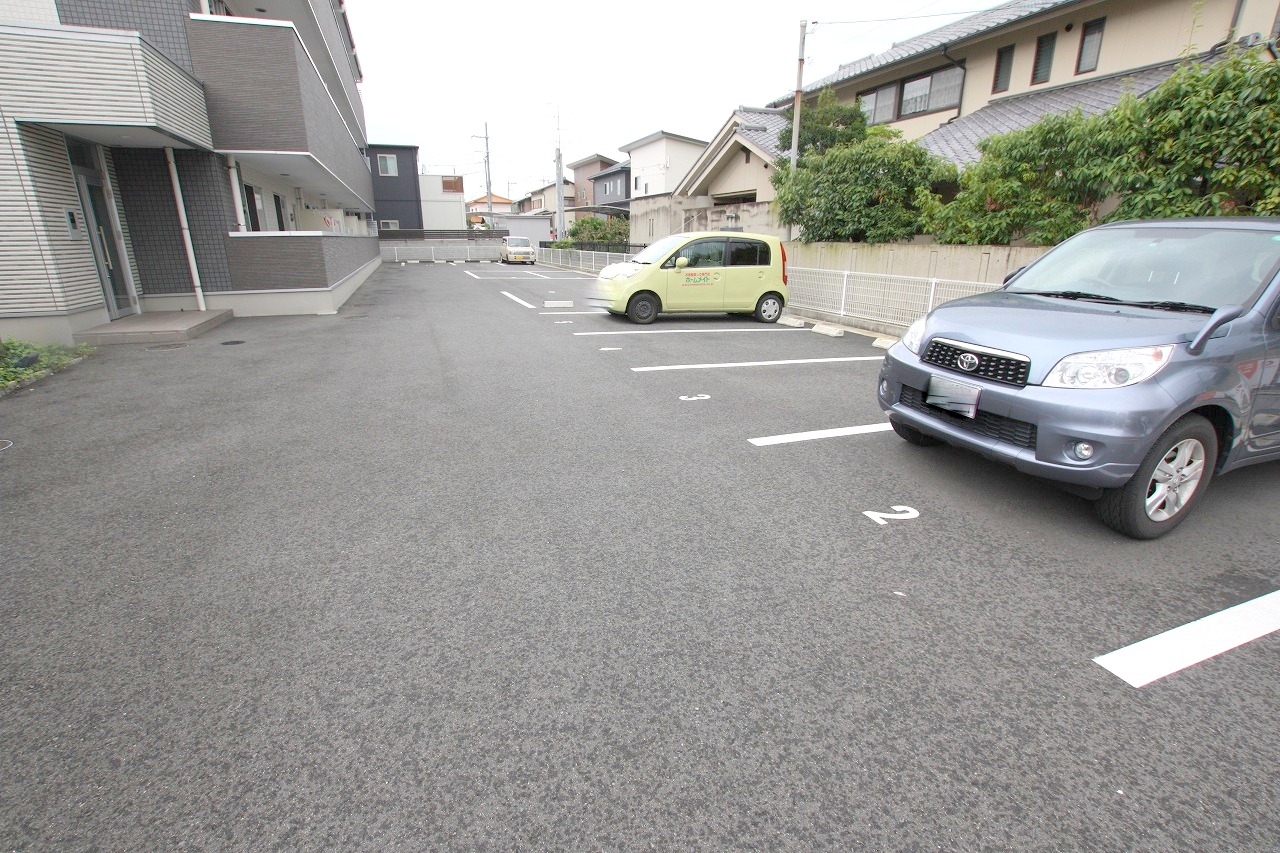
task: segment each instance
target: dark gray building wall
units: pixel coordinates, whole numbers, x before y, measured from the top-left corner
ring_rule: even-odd
[[[322,289],[337,283],[380,256],[377,238],[336,235],[314,236],[255,236],[248,237],[227,237],[225,241],[237,290]]]
[[[598,205],[609,204],[616,204],[624,207],[630,198],[630,192],[631,174],[630,169],[621,169],[599,177],[593,176],[594,192],[594,203]],[[617,184],[620,178],[620,190],[611,192],[606,190],[606,186],[611,183]]]
[[[187,21],[193,72],[204,83],[214,147],[225,150],[309,152],[372,207],[373,193],[366,161],[292,29],[283,27],[242,25],[197,20]]]
[[[127,30],[140,32],[143,38],[188,72],[193,69],[188,47],[185,24],[188,14],[201,12],[199,0],[55,0],[60,22],[65,25]]]
[[[338,112],[329,94],[300,43],[295,39],[292,45],[303,102],[303,112],[309,151],[372,207],[373,203],[373,191],[367,162],[356,140]]]
[[[193,288],[165,154],[161,149],[112,148],[119,186],[118,190],[130,227],[130,233],[143,295],[190,294]],[[231,290],[232,279],[224,245],[225,235],[236,227],[226,171],[221,158],[211,153],[176,150],[175,155],[202,286],[208,292]]]
[[[418,148],[409,146],[376,145],[371,144],[368,148],[376,220],[398,220],[402,229],[423,229],[420,183],[418,179]],[[378,154],[396,154],[399,175],[395,176],[380,176],[378,169]]]
[[[191,61],[194,74],[204,83],[214,148],[229,150],[308,151],[299,74],[293,57],[298,43],[293,30],[284,27],[236,25],[212,21],[189,21]]]

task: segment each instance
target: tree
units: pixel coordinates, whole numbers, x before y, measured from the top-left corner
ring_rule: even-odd
[[[1280,149],[1275,132],[1280,126],[1280,63],[1263,58],[1258,50],[1233,49],[1222,59],[1210,64],[1188,63],[1144,98],[1126,97],[1107,117],[1106,130],[1113,149],[1102,170],[1122,200],[1112,218],[1134,218],[1280,214]]]
[[[865,138],[867,130],[866,117],[858,103],[851,105],[839,103],[832,89],[827,88],[820,91],[815,105],[802,106],[799,140],[799,151],[802,156],[807,153],[821,153],[841,145],[851,144]],[[789,152],[792,145],[793,107],[785,111],[788,124],[779,132],[777,144],[780,151]]]
[[[1186,63],[1142,99],[1127,94],[1114,109],[1090,119],[1077,113],[1045,117],[1031,126],[979,142],[982,158],[963,172],[957,197],[946,205],[935,195],[921,195],[925,227],[944,242],[1003,243],[1020,238],[1035,244],[1054,244],[1099,221],[1100,208],[1107,199],[1118,205],[1107,219],[1280,214],[1280,147],[1275,140],[1275,128],[1280,126],[1280,63],[1264,59],[1258,50],[1233,49],[1210,63]]]
[[[1068,114],[1048,116],[1025,128],[979,141],[980,158],[960,174],[958,194],[946,205],[936,193],[924,192],[919,199],[924,229],[943,243],[1004,244],[1020,238],[1033,245],[1052,245],[1099,221],[1100,207],[1110,194],[1110,186],[1099,165],[1105,154],[1100,117],[1087,117],[1077,111]]]
[[[955,168],[915,143],[902,141],[898,132],[874,127],[861,141],[802,156],[795,170],[780,162],[772,178],[777,194],[779,218],[782,223],[800,225],[804,242],[834,241],[888,242],[912,237],[920,231],[920,215],[917,201],[921,190],[928,190],[938,183],[955,180]]]
[[[597,217],[586,217],[575,220],[570,226],[567,240],[559,241],[569,248],[576,243],[603,243],[624,244],[628,242],[630,237],[630,221],[624,217],[614,217],[606,219]]]

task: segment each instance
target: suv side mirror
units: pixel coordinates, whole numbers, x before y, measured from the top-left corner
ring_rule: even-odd
[[[1002,281],[1002,285],[1007,283],[1024,269],[1026,268],[1026,265],[1023,265],[1006,274]]]
[[[1198,355],[1202,353],[1212,334],[1222,326],[1245,314],[1244,306],[1237,305],[1228,305],[1220,308],[1212,315],[1207,323],[1188,346],[1187,350],[1190,355]]]

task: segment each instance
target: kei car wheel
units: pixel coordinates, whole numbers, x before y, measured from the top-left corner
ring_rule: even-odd
[[[630,320],[638,324],[650,324],[655,320],[659,312],[659,305],[657,299],[653,294],[641,293],[633,296],[630,300],[627,307],[627,315]]]
[[[774,293],[767,293],[761,297],[752,316],[757,320],[764,323],[773,323],[777,321],[781,314],[783,306],[781,297]]]
[[[901,438],[914,445],[923,447],[936,446],[943,443],[939,440],[926,434],[912,426],[891,419],[890,423],[893,429]]]
[[[1158,440],[1143,460],[1134,476],[1125,486],[1105,492],[1095,505],[1100,520],[1117,531],[1136,539],[1153,539],[1165,535],[1184,520],[1209,487],[1217,460],[1218,440],[1213,426],[1203,417],[1193,414],[1184,417],[1172,425]]]

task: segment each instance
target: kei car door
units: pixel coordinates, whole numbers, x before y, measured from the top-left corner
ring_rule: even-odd
[[[665,263],[667,279],[665,309],[675,311],[699,310],[714,311],[722,310],[724,299],[726,266],[726,240],[723,236],[693,240],[680,249]],[[676,262],[681,258],[687,259],[687,265],[682,267]]]

